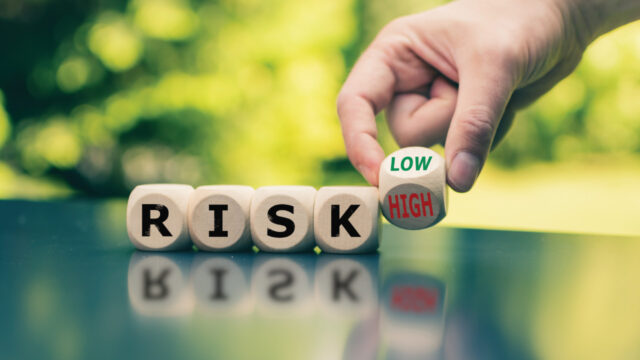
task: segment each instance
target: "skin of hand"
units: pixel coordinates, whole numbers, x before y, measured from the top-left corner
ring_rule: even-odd
[[[429,11],[396,19],[383,28],[354,66],[340,92],[337,103],[347,153],[352,163],[372,185],[377,186],[379,167],[385,155],[377,140],[375,115],[385,108],[390,129],[399,146],[431,146],[438,143],[444,145],[447,168],[447,182],[455,191],[466,192],[471,188],[484,164],[490,148],[500,140],[510,126],[516,111],[532,103],[575,69],[587,45],[603,32],[617,25],[603,25],[602,12],[594,8],[587,12],[582,4],[591,0],[458,0]],[[623,4],[626,0],[609,0]]]

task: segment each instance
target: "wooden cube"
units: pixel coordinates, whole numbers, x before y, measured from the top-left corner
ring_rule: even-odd
[[[186,249],[192,246],[189,236],[187,214],[189,198],[194,189],[190,185],[168,184],[152,184],[148,185],[140,185],[134,188],[129,197],[127,208],[127,229],[129,237],[134,246],[140,250],[163,251]]]
[[[254,194],[251,205],[251,232],[254,243],[261,250],[271,252],[294,252],[309,251],[315,247],[313,228],[313,214],[316,191],[313,187],[305,186],[269,186],[258,188]]]
[[[188,210],[189,233],[193,242],[200,250],[209,251],[240,251],[250,249],[252,245],[250,231],[249,212],[254,189],[248,186],[223,185],[215,186],[200,186],[191,195]]]
[[[421,229],[437,224],[447,213],[447,195],[445,161],[441,156],[431,149],[420,147],[407,147],[390,154],[381,165],[379,175],[379,195],[383,214],[390,223],[406,229]]]
[[[314,232],[317,245],[325,252],[332,253],[361,253],[377,251],[378,245],[378,223],[379,215],[378,192],[376,187],[353,186],[339,186],[335,187],[322,187],[317,192],[314,211]]]

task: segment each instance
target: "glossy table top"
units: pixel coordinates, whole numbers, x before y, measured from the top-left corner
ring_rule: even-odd
[[[437,227],[421,231],[404,231],[385,223],[382,229],[380,253],[370,255],[284,254],[247,253],[217,254],[199,252],[149,253],[135,251],[126,237],[124,202],[43,202],[0,201],[1,230],[0,251],[0,352],[6,359],[103,359],[146,358],[294,359],[640,359],[640,238],[460,229]]]

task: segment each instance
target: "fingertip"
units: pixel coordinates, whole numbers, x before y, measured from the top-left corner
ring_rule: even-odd
[[[456,154],[450,164],[447,174],[447,181],[450,187],[456,191],[463,193],[469,191],[474,184],[479,174],[481,167],[480,159],[476,156],[464,151]]]
[[[378,177],[379,175],[377,170],[376,172],[376,169],[369,168],[371,167],[364,166],[360,171],[363,176],[370,185],[376,187],[378,186]]]
[[[379,172],[380,166],[385,156],[383,151],[376,141],[374,146],[372,146],[367,154],[366,154],[364,163],[363,164],[363,169],[361,172],[367,181],[373,186],[378,186],[379,182]]]
[[[348,149],[351,161],[354,166],[372,186],[377,186],[378,184],[379,167],[385,157],[384,152],[375,138],[367,134],[360,134]]]

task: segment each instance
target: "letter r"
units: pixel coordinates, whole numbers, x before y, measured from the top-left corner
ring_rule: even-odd
[[[163,205],[159,204],[142,204],[142,236],[150,237],[150,231],[151,225],[155,226],[163,237],[172,236],[171,232],[165,227],[164,223],[167,219],[169,215],[169,211],[167,207]],[[151,211],[158,211],[159,213],[158,217],[154,218],[151,218]]]

